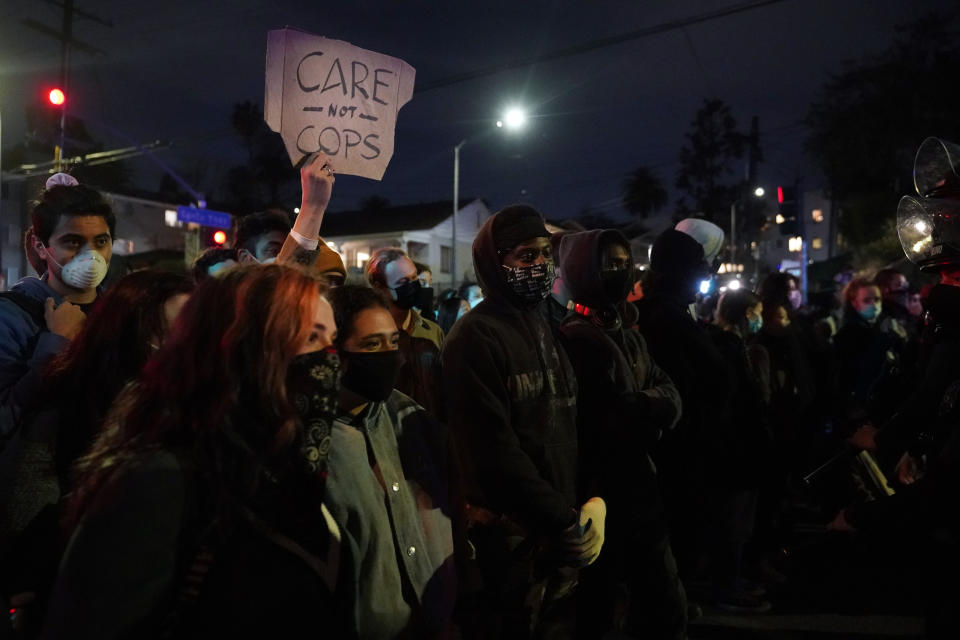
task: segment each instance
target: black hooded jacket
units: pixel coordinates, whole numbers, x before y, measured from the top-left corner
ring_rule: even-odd
[[[561,272],[577,311],[566,318],[560,329],[564,347],[570,358],[578,379],[577,405],[580,442],[581,476],[593,494],[602,495],[608,502],[612,519],[642,526],[629,528],[647,535],[663,536],[666,532],[660,517],[662,508],[653,467],[648,454],[661,432],[671,429],[679,420],[681,409],[680,395],[670,378],[652,359],[642,336],[634,328],[637,310],[625,301],[628,287],[633,284],[632,278],[625,278],[625,288],[612,296],[603,282],[601,268],[603,242],[617,241],[629,250],[629,244],[620,232],[595,230],[568,235],[562,239],[559,255]]]
[[[479,231],[473,245],[473,264],[486,298],[456,323],[445,341],[441,355],[448,420],[459,449],[469,503],[510,517],[530,532],[547,535],[556,534],[575,523],[577,500],[576,380],[569,363],[538,307],[525,308],[509,289],[496,247],[495,230],[515,215],[528,215],[533,210],[526,207],[511,207],[491,217]]]

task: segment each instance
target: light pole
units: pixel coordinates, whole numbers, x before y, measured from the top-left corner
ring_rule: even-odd
[[[459,142],[454,148],[454,168],[453,191],[452,233],[451,276],[451,288],[456,288],[457,274],[457,217],[459,205],[459,164],[460,150],[466,142],[466,139]]]
[[[459,180],[460,150],[466,143],[468,139],[462,139],[454,148],[453,195],[452,228],[451,243],[451,288],[456,288],[457,282],[457,219],[459,204]],[[509,131],[517,131],[524,127],[527,117],[525,111],[518,107],[512,107],[506,110],[502,119],[496,121],[496,127],[505,128]]]
[[[737,251],[736,236],[736,212],[737,206],[740,201],[739,197],[732,202],[730,209],[730,261],[735,264],[737,263],[736,256]],[[762,198],[765,194],[765,190],[762,186],[758,186],[753,190],[753,194],[757,199]]]

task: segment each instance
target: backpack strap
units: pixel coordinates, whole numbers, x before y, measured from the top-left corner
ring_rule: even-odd
[[[28,296],[16,291],[0,292],[0,299],[6,299],[11,301],[23,310],[41,329],[46,330],[45,311],[45,304],[37,299]]]

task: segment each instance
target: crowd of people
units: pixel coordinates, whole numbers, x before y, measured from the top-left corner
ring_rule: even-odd
[[[805,303],[798,278],[782,272],[715,296],[698,294],[723,244],[723,231],[705,220],[688,219],[658,236],[643,272],[627,238],[617,230],[548,231],[543,215],[528,205],[509,205],[486,220],[472,245],[475,277],[433,299],[431,272],[395,246],[374,251],[358,284],[319,235],[336,176],[331,161],[320,153],[301,169],[302,205],[294,223],[275,210],[241,218],[231,248],[205,251],[187,276],[143,269],[104,285],[117,221],[103,194],[63,173],[51,177],[33,209],[24,249],[40,278],[26,278],[0,296],[0,592],[16,637],[291,637],[307,630],[333,638],[601,638],[614,630],[628,637],[682,640],[704,604],[753,615],[771,610],[770,590],[791,577],[778,552],[788,536],[787,505],[802,491],[805,475],[834,446],[864,453],[884,494],[836,502],[822,520],[833,531],[848,533],[898,527],[936,546],[935,577],[960,569],[958,513],[950,501],[960,487],[955,430],[960,371],[960,242],[954,246],[944,203],[960,205],[959,181],[950,162],[901,207],[902,228],[931,227],[935,251],[911,241],[907,257],[942,279],[922,301],[903,273],[893,269],[851,279],[829,304]],[[932,594],[927,618],[930,637],[955,637],[957,585]]]

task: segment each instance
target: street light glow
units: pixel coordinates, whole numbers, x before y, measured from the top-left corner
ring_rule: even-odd
[[[526,121],[526,113],[521,108],[514,107],[507,110],[502,121],[497,122],[498,127],[505,127],[511,130],[517,130],[523,127]]]
[[[754,190],[754,195],[759,198],[759,197],[763,197],[765,194],[765,190],[763,187],[759,186]]]

